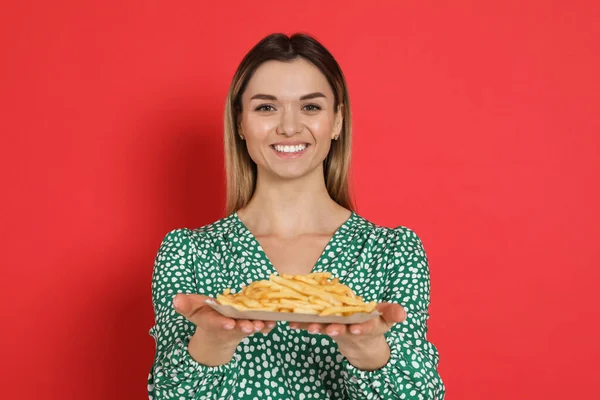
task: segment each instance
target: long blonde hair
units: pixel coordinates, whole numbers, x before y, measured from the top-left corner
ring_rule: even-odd
[[[241,62],[231,82],[226,101],[224,117],[224,141],[227,187],[225,212],[228,215],[244,207],[251,199],[256,186],[257,176],[257,168],[239,134],[237,126],[237,117],[242,112],[241,97],[254,71],[263,63],[270,60],[289,62],[300,57],[315,65],[326,77],[334,92],[334,109],[338,110],[338,105],[342,104],[343,124],[338,140],[332,141],[330,151],[324,162],[324,177],[327,190],[331,198],[345,208],[355,211],[355,202],[351,194],[349,183],[351,160],[352,137],[350,101],[344,76],[337,62],[327,49],[315,39],[307,34],[297,33],[289,37],[281,33],[275,33],[265,37],[248,52]]]

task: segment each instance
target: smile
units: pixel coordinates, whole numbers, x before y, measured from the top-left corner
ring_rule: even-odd
[[[307,149],[311,145],[306,143],[307,144],[293,145],[295,146],[272,145],[270,146],[280,158],[296,158],[300,156],[305,153]]]

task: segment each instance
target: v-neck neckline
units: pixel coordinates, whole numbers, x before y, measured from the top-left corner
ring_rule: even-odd
[[[336,242],[341,234],[347,230],[357,215],[353,210],[350,215],[339,227],[338,227],[324,247],[319,257],[311,269],[310,273],[321,272],[321,262],[331,244]],[[236,210],[232,215],[237,224],[253,243],[256,247],[258,252],[262,255],[268,264],[272,273],[276,273],[279,274],[271,260],[268,256],[255,236],[239,217]]]

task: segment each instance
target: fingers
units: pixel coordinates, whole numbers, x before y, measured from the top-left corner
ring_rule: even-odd
[[[377,306],[377,310],[383,314],[381,316],[390,326],[396,323],[402,322],[406,319],[407,315],[406,311],[400,304],[392,303],[379,303]]]
[[[326,327],[324,324],[312,323],[309,324],[308,323],[306,328],[309,333],[314,334],[318,334],[323,332],[323,331]]]
[[[300,329],[305,330],[312,334],[322,333],[326,327],[327,326],[326,324],[312,323],[306,323],[290,322],[288,326],[292,329]]]
[[[373,319],[362,324],[355,324],[351,325],[341,324],[329,324],[307,323],[303,323],[291,322],[289,325],[291,329],[300,329],[305,330],[312,334],[317,334],[322,333],[333,337],[348,334],[352,334],[356,335],[361,334],[370,334],[375,331],[377,324],[377,320]]]
[[[173,300],[173,304],[175,311],[182,315],[195,325],[200,327],[205,330],[218,330],[222,329],[229,330],[233,330],[236,325],[235,320],[224,316],[215,311],[204,302],[209,297],[201,295],[191,294],[177,294]]]
[[[205,306],[204,300],[208,299],[208,296],[189,294],[177,294],[173,299],[173,304],[175,311],[182,315],[188,319],[192,318],[201,308]]]
[[[180,314],[204,331],[210,332],[225,341],[232,340],[236,342],[246,337],[259,332],[266,335],[276,326],[275,321],[245,320],[237,320],[224,316],[203,302],[211,297],[192,294],[177,294],[173,300],[173,306],[176,312]]]
[[[379,303],[377,306],[377,310],[383,314],[379,318],[375,318],[361,324],[353,324],[348,327],[348,332],[353,335],[378,335],[387,331],[396,323],[403,322],[406,318],[406,312],[401,305],[393,303]]]
[[[248,320],[237,320],[236,323],[236,329],[245,336],[246,336],[254,332],[254,326],[252,322]]]
[[[298,329],[305,330],[312,334],[326,334],[333,337],[346,334],[347,330],[347,325],[341,324],[328,324],[310,323],[306,323],[290,322],[288,326],[292,329]]]
[[[264,335],[265,335],[269,334],[271,330],[275,327],[276,323],[275,321],[265,321],[265,326],[260,332]]]
[[[309,324],[307,328],[308,332],[312,334],[317,334],[323,332],[321,331],[325,328],[322,324],[318,324],[314,323],[313,324]]]
[[[252,321],[248,320],[236,320],[236,329],[245,337],[259,332],[265,335],[269,333],[276,325],[275,321],[264,321],[256,320]]]
[[[352,335],[370,335],[375,333],[378,329],[379,322],[377,318],[373,319],[361,324],[353,324],[348,327],[348,333]]]
[[[394,324],[404,321],[407,315],[405,310],[401,305],[394,303],[379,303],[376,308],[381,312],[381,316],[360,324],[354,324],[350,325],[342,324],[329,324],[309,323],[289,322],[289,328],[304,330],[312,334],[323,334],[340,339],[345,337],[379,335],[384,333],[390,329]],[[269,333],[272,327],[265,322],[261,321],[238,320],[236,323],[238,331],[246,336],[258,332],[265,334]]]
[[[341,336],[346,335],[347,331],[347,325],[343,324],[331,324],[326,327],[324,334],[325,333],[332,337],[337,337]]]

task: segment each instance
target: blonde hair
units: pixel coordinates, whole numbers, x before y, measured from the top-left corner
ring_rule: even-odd
[[[309,35],[297,33],[289,37],[281,33],[275,33],[264,38],[251,49],[242,60],[231,82],[226,101],[224,117],[224,141],[227,188],[225,213],[228,215],[244,207],[251,199],[256,186],[257,176],[257,167],[248,152],[245,144],[239,135],[237,124],[238,116],[242,112],[241,97],[254,71],[263,63],[270,60],[289,62],[300,57],[315,65],[326,77],[334,92],[334,109],[338,110],[338,105],[342,104],[343,124],[338,140],[332,141],[330,151],[324,162],[324,175],[326,188],[331,198],[340,205],[355,212],[355,202],[352,197],[349,185],[349,178],[351,162],[352,134],[350,103],[345,79],[337,62],[325,47]]]

